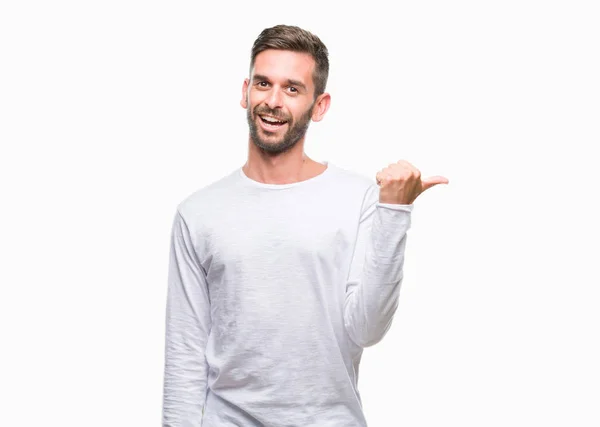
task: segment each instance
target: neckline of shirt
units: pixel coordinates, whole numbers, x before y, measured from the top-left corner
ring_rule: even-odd
[[[321,164],[328,166],[322,173],[311,178],[301,181],[291,183],[283,184],[273,184],[260,182],[250,178],[245,174],[242,166],[238,170],[239,174],[243,181],[247,183],[256,187],[268,189],[283,189],[295,187],[304,185],[320,181],[327,177],[331,172],[333,166],[328,160],[324,160]]]

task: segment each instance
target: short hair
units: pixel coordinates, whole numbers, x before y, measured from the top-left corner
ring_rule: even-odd
[[[286,50],[310,54],[315,61],[315,68],[313,74],[313,79],[315,86],[315,98],[325,92],[329,71],[328,51],[324,43],[315,35],[306,30],[296,26],[282,25],[278,25],[264,29],[254,42],[251,53],[250,71],[253,68],[256,56],[263,51],[270,49],[281,50]]]

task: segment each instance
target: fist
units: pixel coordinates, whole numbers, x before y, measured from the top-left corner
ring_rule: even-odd
[[[377,184],[380,186],[379,199],[379,203],[402,204],[412,204],[421,193],[437,184],[448,184],[448,179],[442,176],[435,176],[422,179],[420,171],[407,161],[401,160],[379,171],[376,175]]]

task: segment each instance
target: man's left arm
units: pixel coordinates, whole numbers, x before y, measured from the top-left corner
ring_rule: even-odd
[[[359,227],[349,276],[347,282],[344,309],[344,320],[346,329],[351,339],[360,347],[372,346],[381,340],[391,325],[392,319],[398,305],[399,295],[403,274],[404,254],[413,205],[382,204],[372,201],[372,193],[378,191],[375,185],[367,191],[359,223]]]
[[[356,243],[346,288],[344,307],[344,323],[350,338],[360,347],[372,346],[381,340],[390,328],[394,314],[398,306],[399,294],[403,276],[403,269],[407,232],[410,227],[413,202],[423,191],[437,184],[449,183],[445,177],[437,176],[421,180],[420,172],[406,161],[400,161],[379,171],[376,177],[379,187],[373,186],[368,189],[362,206]]]

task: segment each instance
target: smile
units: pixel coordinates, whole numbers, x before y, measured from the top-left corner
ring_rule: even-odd
[[[278,130],[282,127],[288,122],[286,121],[275,118],[271,116],[266,116],[259,115],[260,120],[262,128],[268,131],[271,131]]]

